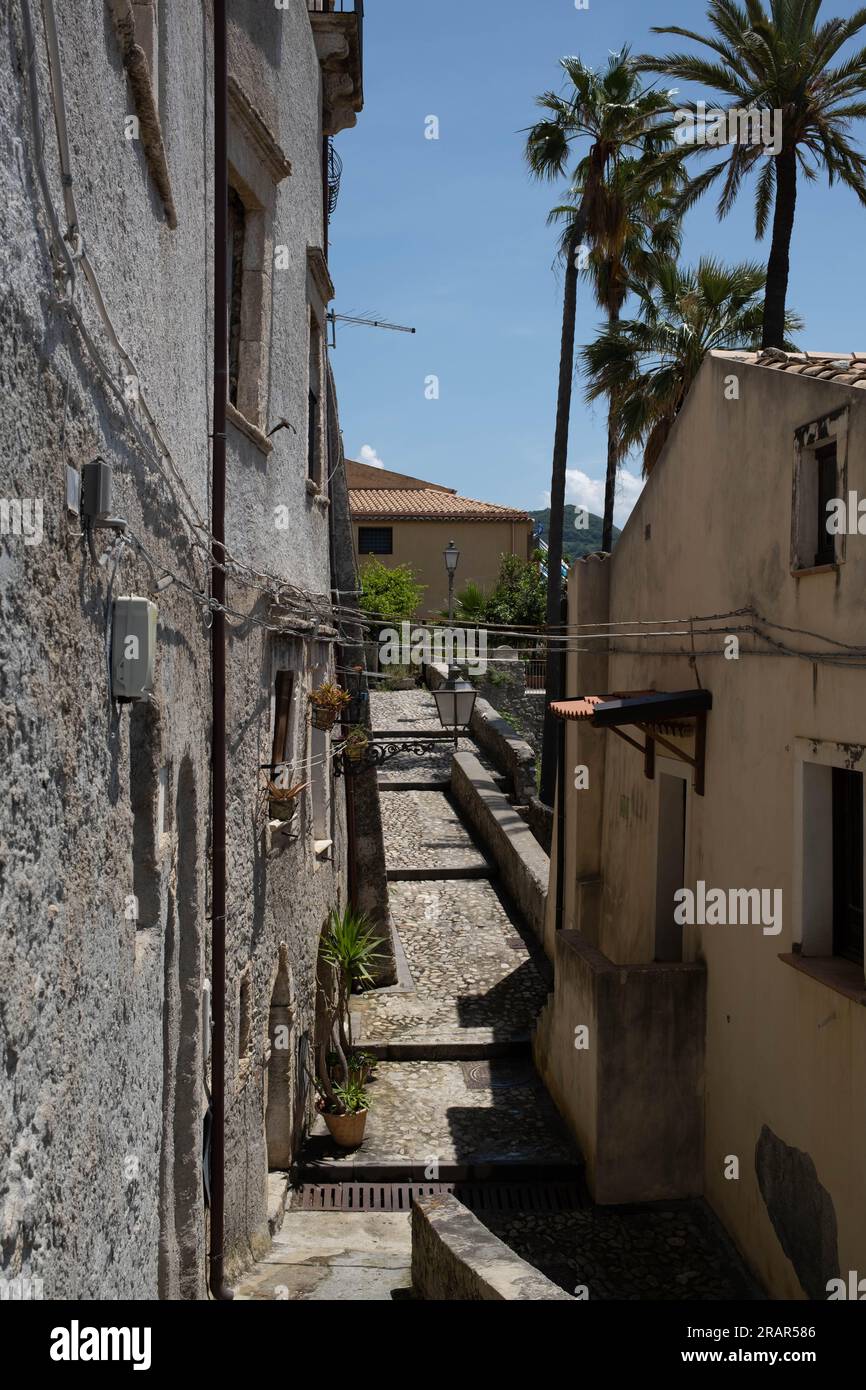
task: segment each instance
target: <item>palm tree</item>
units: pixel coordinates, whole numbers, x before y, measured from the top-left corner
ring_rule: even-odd
[[[632,282],[649,282],[655,262],[661,257],[676,257],[681,245],[681,221],[673,210],[672,195],[686,182],[682,164],[677,160],[662,170],[655,156],[614,158],[607,171],[598,204],[599,224],[589,229],[593,244],[584,273],[589,278],[597,305],[605,312],[609,329],[618,322]],[[609,553],[612,548],[616,480],[621,457],[618,453],[615,427],[616,403],[612,396],[608,402],[608,436],[606,480],[601,549]],[[561,245],[567,246],[571,225],[579,207],[582,182],[572,192],[569,203],[553,209],[548,221],[566,221]],[[578,180],[584,177],[584,170],[578,169]]]
[[[634,448],[644,447],[643,470],[646,477],[656,462],[707,352],[718,349],[756,350],[761,344],[764,312],[762,299],[767,273],[762,264],[749,263],[727,266],[707,257],[694,268],[682,268],[667,258],[656,263],[652,283],[631,285],[641,302],[641,318],[616,324],[581,351],[581,362],[588,380],[587,399],[594,400],[604,396],[616,399],[616,453],[619,461]],[[803,322],[792,313],[787,313],[782,346],[795,350],[787,334],[801,330]]]
[[[866,27],[866,8],[860,8],[849,18],[817,23],[823,0],[770,0],[768,11],[762,0],[746,0],[745,8],[733,0],[710,0],[707,16],[713,32],[708,37],[677,26],[656,27],[652,32],[678,35],[704,45],[714,57],[677,53],[660,58],[648,54],[636,60],[639,68],[696,83],[732,99],[726,110],[770,110],[781,114],[782,135],[780,151],[769,158],[760,144],[733,143],[726,157],[698,176],[684,195],[682,207],[690,206],[709,186],[725,175],[717,212],[724,217],[734,203],[744,177],[762,163],[755,187],[755,225],[758,239],[763,239],[773,210],[772,242],[767,269],[762,347],[780,347],[783,342],[791,241],[796,211],[798,171],[811,182],[823,167],[830,185],[841,181],[866,205],[866,159],[849,141],[850,122],[866,115],[866,48],[834,66],[830,64],[844,44]]]
[[[562,588],[561,577],[563,519],[574,356],[578,255],[589,228],[600,223],[599,203],[608,166],[618,154],[634,149],[642,153],[657,140],[661,149],[672,139],[672,126],[664,133],[660,118],[671,109],[666,95],[642,88],[627,48],[610,57],[606,70],[598,73],[573,56],[560,60],[569,86],[563,95],[548,90],[535,103],[547,114],[527,132],[526,157],[532,175],[540,179],[554,179],[565,175],[573,144],[588,141],[590,146],[582,163],[581,194],[565,249],[563,313],[556,420],[551,485],[546,620],[551,637],[561,623]],[[555,722],[548,708],[545,715],[540,788],[541,799],[549,806],[553,802],[556,768]],[[546,684],[548,703],[560,693],[562,678],[561,644],[547,641]]]

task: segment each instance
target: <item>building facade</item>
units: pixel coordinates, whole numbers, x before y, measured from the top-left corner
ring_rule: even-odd
[[[533,519],[524,511],[462,497],[454,489],[347,459],[346,468],[359,569],[373,557],[387,566],[409,565],[425,590],[418,616],[434,618],[448,608],[448,579],[442,554],[452,541],[460,550],[460,560],[455,582],[456,591],[473,582],[487,593],[495,587],[503,556],[516,555],[527,561],[533,553]]]
[[[556,964],[556,986],[534,1039],[537,1063],[583,1148],[596,1200],[622,1202],[706,1195],[771,1297],[827,1299],[829,1281],[866,1269],[866,1022],[863,954],[864,762],[866,715],[862,597],[866,583],[866,525],[857,500],[866,496],[866,356],[712,353],[704,365],[613,555],[577,561],[569,580],[570,622],[580,625],[562,706],[565,792],[560,876],[554,852],[546,946]]]
[[[213,316],[213,7],[127,0],[69,9],[17,0],[6,7],[0,109],[6,159],[0,172],[2,524],[2,851],[0,1161],[4,1278],[42,1279],[45,1298],[203,1298],[207,1289],[211,1071],[209,505]],[[229,1276],[267,1245],[267,1171],[288,1167],[312,1112],[317,953],[329,911],[347,904],[347,831],[342,783],[333,777],[330,734],[310,728],[306,694],[325,679],[341,680],[341,624],[332,604],[332,479],[342,465],[326,358],[328,139],[353,121],[361,105],[361,14],[297,0],[278,5],[238,0],[229,7],[229,377],[226,532],[228,832],[225,1254]],[[152,698],[121,703],[109,669],[117,656],[116,599],[145,595],[158,609]],[[113,495],[95,502],[84,472],[98,459],[112,471]],[[268,793],[268,781],[298,789],[286,821]]]

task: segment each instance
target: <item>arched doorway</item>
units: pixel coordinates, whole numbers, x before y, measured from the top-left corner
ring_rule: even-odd
[[[271,996],[268,1023],[269,1053],[265,1113],[265,1131],[268,1170],[284,1170],[290,1167],[293,1156],[294,1133],[293,1072],[294,1045],[293,1028],[293,1003],[290,974],[284,945],[280,950],[279,965]]]

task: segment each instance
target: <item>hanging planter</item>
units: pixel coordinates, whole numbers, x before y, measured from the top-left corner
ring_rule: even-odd
[[[370,742],[369,734],[362,726],[356,726],[349,731],[342,746],[344,757],[353,762],[358,762],[362,761]]]
[[[351,698],[348,692],[329,682],[325,682],[307,696],[311,707],[311,722],[313,727],[327,732],[332,729],[344,707]]]
[[[287,788],[282,788],[276,785],[273,781],[269,781],[267,791],[269,813],[271,819],[289,824],[295,819],[300,793],[308,787],[309,783],[301,784]]]

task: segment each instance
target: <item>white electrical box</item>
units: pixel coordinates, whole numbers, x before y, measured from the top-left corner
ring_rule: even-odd
[[[150,698],[153,694],[158,612],[156,605],[147,598],[132,595],[115,598],[113,605],[112,642],[111,657],[112,693],[113,699],[136,701]]]

